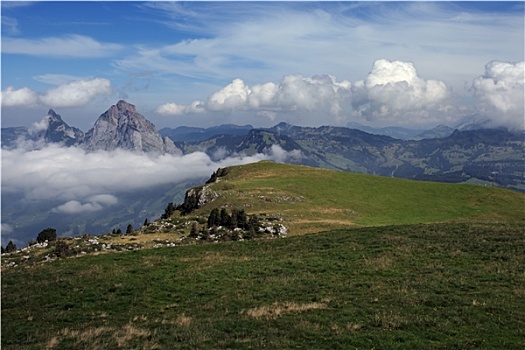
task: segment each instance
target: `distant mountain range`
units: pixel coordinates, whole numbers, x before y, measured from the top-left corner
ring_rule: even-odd
[[[136,111],[135,106],[122,100],[102,114],[87,133],[70,126],[53,110],[35,127],[31,129],[20,127],[2,129],[2,147],[15,147],[20,140],[39,140],[45,143],[61,143],[65,146],[79,146],[89,151],[123,149],[138,152],[181,154],[204,151],[214,160],[237,154],[251,155],[266,152],[274,145],[280,146],[283,150],[300,152],[301,157],[287,160],[292,163],[339,170],[430,181],[487,183],[525,191],[525,149],[523,132],[511,132],[501,129],[482,129],[487,122],[473,118],[454,129],[446,126],[439,126],[430,130],[418,130],[395,128],[372,129],[361,125],[367,132],[353,128],[325,126],[314,128],[280,123],[270,128],[254,128],[250,125],[239,126],[230,124],[206,128],[189,127],[167,128],[157,131],[152,123]],[[404,136],[399,138],[382,135],[387,133]]]
[[[479,183],[503,186],[520,190],[525,190],[525,169],[524,134],[495,129],[483,129],[463,131],[456,130],[448,137],[415,141],[395,139],[387,136],[370,134],[359,130],[340,127],[323,126],[318,128],[302,127],[281,123],[269,129],[251,129],[246,136],[229,136],[219,135],[204,141],[187,142],[178,144],[185,154],[197,150],[203,150],[212,157],[218,154],[225,156],[236,154],[252,154],[264,152],[276,144],[286,151],[300,151],[302,156],[287,160],[291,163],[338,170],[412,179],[456,183],[462,182]]]
[[[467,123],[452,131],[447,127],[440,127],[413,135],[405,130],[406,139],[392,137],[346,127],[323,126],[315,128],[280,123],[270,128],[255,128],[250,125],[225,125],[209,128],[180,127],[175,129],[165,128],[157,131],[152,123],[137,112],[135,106],[121,100],[99,117],[92,128],[86,133],[69,125],[53,110],[40,122],[29,128],[24,127],[2,128],[2,148],[12,148],[32,142],[39,148],[51,143],[83,148],[87,151],[125,149],[133,152],[184,155],[199,151],[207,153],[214,162],[230,156],[251,155],[259,153],[271,154],[277,145],[283,162],[352,172],[439,182],[468,183],[507,187],[519,191],[525,191],[525,145],[523,132],[511,132],[501,129],[483,129],[479,123]],[[96,234],[131,223],[136,227],[146,218],[151,219],[160,214],[167,202],[183,200],[185,190],[204,179],[196,177],[190,181],[168,184],[120,195],[119,204],[100,212],[78,214],[74,218],[43,210],[39,203],[22,201],[16,193],[2,192],[2,201],[9,204],[2,207],[3,223],[15,223],[17,237],[22,240],[51,225],[67,236],[84,231]],[[63,203],[58,201],[46,205],[51,208]],[[415,140],[417,135],[428,138]]]

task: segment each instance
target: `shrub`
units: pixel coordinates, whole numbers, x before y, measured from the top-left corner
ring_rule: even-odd
[[[69,245],[63,240],[60,240],[56,242],[54,251],[53,251],[57,256],[61,258],[73,255],[77,254],[76,253],[76,251]]]
[[[56,229],[52,228],[46,228],[39,233],[37,237],[37,241],[38,243],[42,243],[46,241],[50,241],[48,242],[54,241],[58,238],[57,237]]]

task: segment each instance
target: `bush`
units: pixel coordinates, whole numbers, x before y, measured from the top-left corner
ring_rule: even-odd
[[[52,228],[46,228],[39,233],[37,237],[37,241],[38,243],[42,243],[46,241],[51,242],[51,241],[55,241],[57,238],[57,236],[56,229]]]
[[[56,242],[54,252],[59,258],[62,258],[76,254],[76,251],[69,245],[64,241],[60,240]]]

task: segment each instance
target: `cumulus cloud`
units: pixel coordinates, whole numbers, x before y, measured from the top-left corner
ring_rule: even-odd
[[[158,107],[156,111],[157,113],[165,115],[176,115],[191,114],[202,113],[206,111],[206,109],[203,102],[199,101],[195,101],[189,105],[182,105],[174,103],[170,103],[164,104]]]
[[[353,101],[354,113],[372,121],[377,120],[399,119],[401,117],[407,118],[411,122],[426,121],[433,121],[438,115],[440,110],[447,109],[443,104],[450,95],[450,91],[444,82],[436,80],[425,80],[419,77],[413,62],[393,61],[382,59],[374,62],[372,69],[365,80],[356,82],[353,91]]]
[[[493,120],[494,124],[508,126],[514,128],[524,128],[524,111],[525,62],[511,63],[506,62],[492,61],[485,66],[485,74],[474,79],[472,87],[475,95],[479,101],[478,105],[480,112]]]
[[[37,105],[39,101],[39,97],[37,93],[26,87],[16,90],[10,86],[1,92],[1,105],[5,107],[31,106]]]
[[[259,115],[275,118],[277,112],[302,111],[309,111],[326,112],[336,116],[341,112],[344,99],[348,97],[351,85],[349,81],[338,81],[335,77],[328,75],[317,75],[310,78],[299,75],[284,76],[279,84],[269,82],[250,86],[240,79],[235,79],[228,85],[209,96],[206,102],[196,101],[189,105],[180,105],[172,103],[163,105],[158,108],[157,112],[167,115],[176,115],[199,112],[222,112],[245,111],[255,111]]]
[[[81,80],[61,85],[56,88],[49,90],[40,97],[41,101],[47,105],[55,107],[71,107],[84,105],[98,95],[108,95],[112,93],[111,84],[109,80],[101,78],[96,78],[91,80]]]
[[[2,91],[1,98],[1,104],[5,107],[30,106],[35,106],[41,104],[56,108],[59,107],[76,107],[85,105],[99,95],[108,95],[112,93],[111,83],[108,79],[100,78],[93,78],[95,79],[73,81],[60,85],[55,88],[48,90],[42,94],[39,94],[26,87],[16,90],[11,86]]]
[[[219,112],[252,111],[257,115],[274,120],[279,114],[294,113],[301,115],[315,114],[330,119],[337,124],[356,117],[370,121],[386,121],[399,124],[418,124],[444,122],[452,107],[450,101],[451,91],[443,81],[421,78],[412,62],[394,61],[381,59],[374,62],[372,70],[364,80],[357,81],[353,84],[347,80],[340,81],[332,75],[316,75],[308,78],[298,74],[284,76],[278,84],[270,82],[262,84],[249,85],[240,79],[235,79],[229,84],[209,96],[205,103],[197,100],[191,105],[165,104],[158,108],[157,112],[167,115],[179,115],[193,113],[198,109],[199,112]]]
[[[39,149],[29,150],[19,148],[10,150],[2,149],[2,191],[9,193],[20,193],[22,199],[34,201],[60,201],[64,203],[54,207],[53,212],[70,214],[95,211],[117,204],[119,194],[194,179],[209,177],[217,168],[266,160],[284,161],[289,158],[294,159],[301,156],[296,152],[286,152],[276,145],[264,154],[256,154],[251,156],[239,155],[231,155],[215,161],[202,151],[184,155],[166,155],[155,156],[123,150],[90,152],[74,147],[67,148],[56,145],[50,145]]]

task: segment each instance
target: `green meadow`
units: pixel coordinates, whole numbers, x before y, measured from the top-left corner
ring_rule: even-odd
[[[242,208],[248,213],[278,217],[290,230],[289,237],[209,244],[198,242],[174,247],[79,255],[72,257],[2,269],[1,340],[2,349],[519,349],[525,349],[525,196],[518,192],[481,186],[420,182],[263,162],[231,168],[215,182],[207,185],[214,199],[187,217],[204,217],[215,207]],[[137,242],[156,235],[141,232],[129,237]]]
[[[461,224],[406,225],[333,231],[279,239],[185,246],[70,258],[29,268],[11,269],[2,272],[2,349],[276,349],[308,348],[315,349],[522,349],[525,345],[525,226],[521,224]]]

